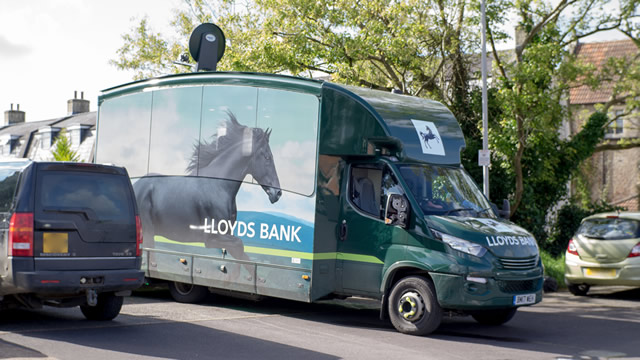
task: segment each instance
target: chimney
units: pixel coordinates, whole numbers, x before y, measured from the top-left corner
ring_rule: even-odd
[[[19,123],[24,123],[25,121],[25,112],[19,110],[19,104],[17,104],[17,108],[15,111],[13,108],[13,104],[11,104],[11,106],[10,110],[5,111],[4,124],[5,125],[9,125]]]
[[[84,92],[81,92],[81,97],[79,100],[77,97],[77,91],[74,91],[74,98],[67,101],[68,107],[68,115],[73,115],[75,114],[89,112],[89,101],[84,99]]]

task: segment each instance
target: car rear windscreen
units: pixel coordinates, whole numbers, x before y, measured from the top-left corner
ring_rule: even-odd
[[[610,240],[619,240],[636,238],[640,238],[640,222],[636,220],[619,218],[596,218],[584,221],[577,232],[580,235],[595,239]]]
[[[76,172],[61,172],[45,171],[41,173],[39,190],[37,194],[36,206],[43,210],[49,210],[77,212],[83,212],[91,220],[122,222],[130,222],[134,220],[130,189],[127,178],[123,176],[106,175],[102,173]]]

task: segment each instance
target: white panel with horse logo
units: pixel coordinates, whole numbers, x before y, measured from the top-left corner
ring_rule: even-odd
[[[420,142],[422,150],[424,154],[445,156],[445,153],[443,143],[440,135],[437,128],[433,122],[421,120],[417,120],[411,119],[414,126]]]

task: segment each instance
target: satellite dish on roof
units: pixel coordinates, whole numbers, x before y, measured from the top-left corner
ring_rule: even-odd
[[[224,54],[225,46],[225,37],[223,32],[217,25],[210,23],[203,23],[194,29],[190,37],[189,44],[189,50],[191,55],[197,63],[195,70],[215,71],[217,64]]]

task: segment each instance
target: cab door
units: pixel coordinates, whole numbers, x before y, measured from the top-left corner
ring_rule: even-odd
[[[404,194],[395,176],[389,167],[381,163],[373,164],[353,164],[345,169],[346,173],[344,178],[347,179],[342,192],[343,196],[337,248],[338,283],[342,283],[342,291],[348,294],[378,295],[380,291],[380,285],[384,265],[388,252],[394,243],[403,242],[396,232],[405,230],[394,226],[386,225],[383,219],[386,198],[391,192]]]

